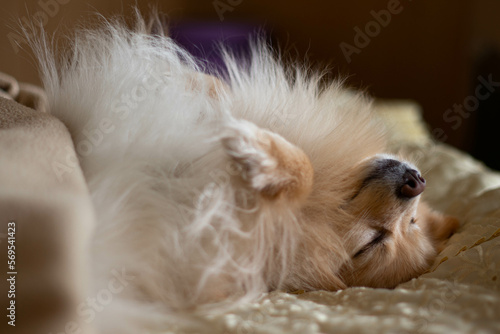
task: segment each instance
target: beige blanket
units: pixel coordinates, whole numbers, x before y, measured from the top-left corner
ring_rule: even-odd
[[[278,292],[263,295],[260,300],[219,316],[199,318],[191,323],[170,321],[160,333],[439,333],[500,333],[500,176],[464,154],[444,145],[433,146],[419,118],[419,114],[414,105],[406,103],[381,105],[381,114],[393,125],[394,149],[415,157],[429,182],[425,197],[434,207],[461,218],[462,226],[438,259],[430,272],[393,290],[361,288],[351,288],[336,292],[319,291],[296,295]],[[3,313],[11,314],[10,303],[15,302],[14,318],[2,315],[2,333],[91,333],[96,324],[80,321],[75,312],[89,296],[86,292],[88,242],[93,223],[93,212],[88,192],[74,152],[70,135],[61,122],[46,113],[25,107],[11,100],[17,98],[5,90],[10,99],[0,98],[0,243],[3,265],[0,287]],[[30,105],[44,110],[43,102],[33,104],[33,96]],[[7,247],[13,245],[15,249],[9,260]],[[7,261],[15,261],[12,268],[7,267]],[[14,319],[15,328],[7,324]],[[7,229],[15,225],[15,233]],[[14,289],[15,297],[8,293]]]
[[[83,175],[78,165],[70,135],[64,125],[54,117],[44,112],[44,98],[36,88],[25,90],[22,84],[19,89],[3,90],[4,96],[0,98],[0,242],[2,269],[0,284],[1,306],[1,322],[2,333],[70,333],[67,328],[82,326],[83,333],[90,333],[75,315],[78,306],[86,297],[88,243],[93,224],[93,211]],[[68,161],[73,168],[66,173],[58,173],[58,163]],[[14,101],[14,98],[31,106],[38,107],[39,111],[24,106]]]

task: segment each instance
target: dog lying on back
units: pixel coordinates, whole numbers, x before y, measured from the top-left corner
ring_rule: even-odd
[[[337,81],[320,88],[320,75],[302,69],[285,67],[263,42],[253,42],[251,58],[243,64],[226,52],[225,63],[229,73],[223,78],[205,75],[192,57],[160,32],[152,36],[146,23],[139,17],[136,29],[129,29],[119,22],[105,22],[98,30],[83,30],[76,34],[70,51],[55,53],[46,43],[34,42],[40,61],[43,81],[50,100],[51,112],[62,120],[71,132],[96,210],[97,225],[91,250],[94,277],[97,288],[106,281],[113,268],[124,268],[135,278],[126,292],[118,297],[130,303],[145,304],[172,310],[193,309],[222,302],[231,304],[251,300],[263,292],[275,289],[336,290],[352,286],[393,287],[425,272],[458,226],[457,220],[432,211],[419,200],[426,183],[415,165],[386,153],[383,128],[372,116],[370,100],[362,94],[349,92]]]

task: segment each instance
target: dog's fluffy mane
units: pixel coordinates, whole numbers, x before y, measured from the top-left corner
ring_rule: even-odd
[[[280,288],[294,258],[301,257],[295,251],[301,233],[313,219],[307,215],[326,220],[336,219],[336,226],[351,224],[355,217],[332,217],[316,203],[330,202],[332,206],[342,206],[342,199],[346,198],[344,183],[354,164],[383,150],[383,134],[371,114],[371,102],[364,94],[346,90],[340,81],[321,84],[321,76],[301,66],[284,67],[275,53],[260,38],[252,42],[251,56],[243,62],[228,52],[223,52],[227,71],[220,86],[198,76],[204,70],[195,59],[163,33],[150,34],[151,26],[138,16],[135,28],[129,28],[119,20],[103,21],[96,30],[79,30],[71,39],[71,49],[56,49],[45,38],[33,40],[32,46],[41,65],[41,76],[50,101],[50,111],[65,123],[72,135],[95,207],[97,223],[91,248],[97,290],[113,269],[125,268],[134,278],[135,289],[130,294],[144,300],[155,300],[173,308],[190,309],[204,303],[207,294],[228,295],[231,304],[252,299],[270,287]],[[238,177],[221,145],[221,139],[231,135],[232,128],[244,131],[249,122],[279,134],[304,151],[310,159],[315,171],[314,189],[302,212],[276,201],[271,204],[247,193],[239,193],[228,180]],[[349,259],[339,240],[323,240],[343,263]],[[266,274],[277,269],[280,275]],[[232,296],[232,291],[244,291]],[[311,273],[316,265],[312,260]]]

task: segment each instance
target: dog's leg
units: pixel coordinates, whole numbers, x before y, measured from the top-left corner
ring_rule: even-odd
[[[302,150],[275,133],[258,127],[252,123],[245,121],[238,121],[229,127],[228,134],[222,138],[223,147],[227,153],[241,168],[243,177],[251,188],[259,192],[263,197],[273,200],[281,198],[292,201],[305,199],[311,191],[313,180],[313,168],[309,159]]]

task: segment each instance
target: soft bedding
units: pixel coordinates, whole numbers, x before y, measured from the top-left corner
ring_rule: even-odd
[[[157,333],[500,333],[500,174],[489,170],[469,156],[443,144],[433,144],[420,118],[418,106],[408,102],[389,101],[378,105],[380,114],[386,121],[393,137],[393,149],[404,153],[418,163],[428,182],[425,198],[433,207],[460,218],[461,226],[429,272],[394,289],[351,288],[335,292],[320,291],[287,293],[278,291],[262,295],[261,299],[232,311],[214,316],[166,319],[164,330]],[[95,322],[71,322],[74,311],[86,298],[86,258],[82,250],[92,225],[92,209],[81,171],[74,162],[75,156],[68,133],[56,118],[0,97],[0,152],[5,153],[1,158],[0,173],[3,184],[0,194],[3,202],[1,216],[2,255],[6,253],[7,222],[13,220],[18,224],[17,240],[19,271],[16,288],[18,292],[16,314],[17,327],[10,326],[8,333],[39,333],[42,325],[56,332],[94,333]],[[2,310],[6,309],[10,303],[5,292],[9,287],[2,278]],[[152,332],[148,324],[144,324],[143,334]],[[32,107],[45,108],[43,103],[31,103]],[[4,97],[13,92],[5,90]],[[9,321],[4,317],[2,327]]]

